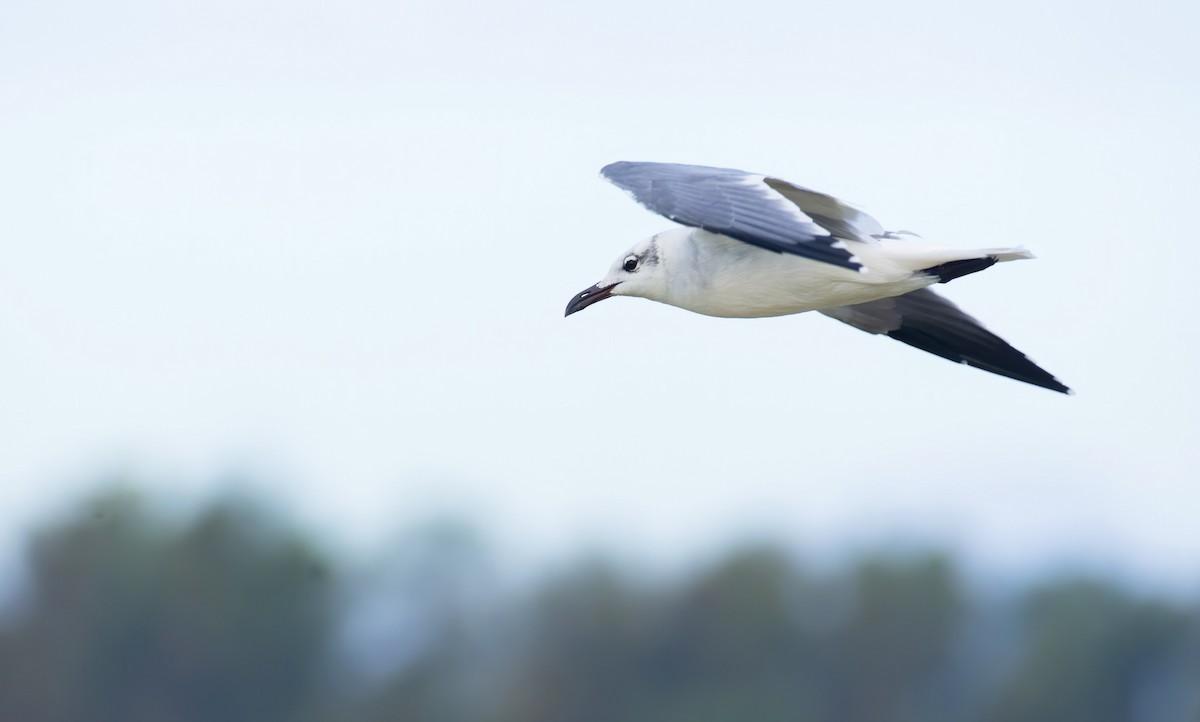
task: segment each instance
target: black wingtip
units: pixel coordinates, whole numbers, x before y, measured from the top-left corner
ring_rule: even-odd
[[[952,261],[921,270],[920,273],[937,277],[939,283],[947,283],[958,278],[984,270],[995,264],[998,260],[994,255],[984,257]]]
[[[1072,390],[1008,343],[980,327],[975,330],[975,337],[969,341],[962,336],[946,329],[919,323],[913,324],[907,323],[900,328],[886,333],[889,337],[924,351],[1005,377],[1068,395],[1075,394]]]

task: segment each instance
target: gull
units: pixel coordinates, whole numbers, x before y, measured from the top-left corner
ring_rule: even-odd
[[[682,225],[639,242],[616,260],[602,280],[573,297],[565,308],[567,316],[612,296],[641,297],[709,316],[737,318],[769,317],[816,311],[869,333],[882,334],[947,359],[1058,392],[1071,393],[1068,387],[929,287],[987,269],[996,263],[1034,258],[1024,247],[957,249],[925,243],[908,231],[889,232],[864,211],[828,195],[770,176],[732,169],[682,164],[621,161],[602,168],[601,175],[625,191],[646,208]]]

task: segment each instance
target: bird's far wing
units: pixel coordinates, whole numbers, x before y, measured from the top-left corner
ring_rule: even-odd
[[[885,230],[879,222],[864,211],[829,195],[798,186],[776,178],[766,177],[764,182],[797,206],[817,223],[838,237],[870,242],[885,234]]]
[[[678,164],[622,161],[603,167],[601,175],[628,192],[645,207],[676,222],[727,236],[749,244],[782,253],[788,253],[854,270],[863,268],[842,239],[869,240],[879,226],[871,217],[829,196],[792,185],[777,179],[737,170]]]
[[[855,305],[820,310],[823,314],[873,334],[883,334],[917,348],[956,362],[963,363],[1000,375],[1063,393],[1070,393],[1070,389],[1002,339],[989,331],[975,319],[963,312],[953,303],[939,296],[929,289],[921,289],[901,296]]]

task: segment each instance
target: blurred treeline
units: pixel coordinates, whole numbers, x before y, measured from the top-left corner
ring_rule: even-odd
[[[868,555],[818,572],[778,547],[744,547],[704,566],[668,576],[639,573],[605,559],[583,559],[525,583],[506,582],[476,538],[453,526],[432,526],[368,566],[341,566],[304,533],[245,501],[224,500],[186,519],[153,511],[133,494],[114,491],[40,530],[30,542],[25,581],[0,618],[0,720],[36,722],[338,721],[639,722],[777,721],[1195,722],[1200,719],[1200,603],[1152,598],[1109,579],[1061,578],[1003,595],[972,589],[950,559],[934,554]]]

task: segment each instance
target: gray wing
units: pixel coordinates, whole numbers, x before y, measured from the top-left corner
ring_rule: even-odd
[[[993,373],[1063,393],[1070,393],[1070,389],[1019,351],[994,334],[951,302],[939,296],[929,289],[923,289],[900,296],[854,305],[820,310],[824,314],[872,334],[883,334],[917,348],[960,363],[964,363]]]
[[[782,253],[788,253],[854,270],[861,270],[862,266],[848,249],[842,239],[869,241],[884,232],[882,227],[867,214],[832,197],[770,177],[738,170],[679,164],[622,161],[603,167],[601,175],[628,192],[645,207],[676,222],[731,237],[749,244]]]

